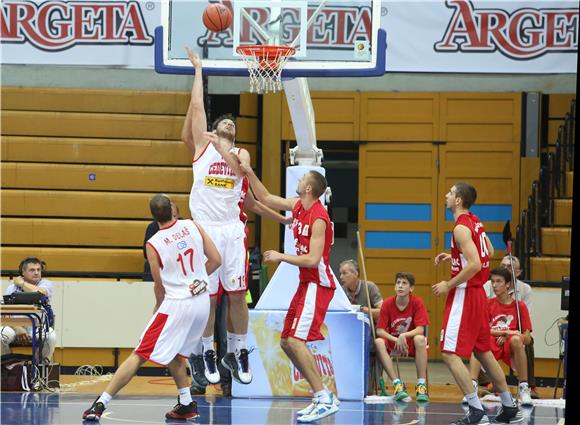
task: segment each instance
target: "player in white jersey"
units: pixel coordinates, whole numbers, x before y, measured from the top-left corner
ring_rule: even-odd
[[[156,303],[153,316],[142,335],[138,346],[120,366],[105,390],[83,414],[83,420],[98,421],[113,396],[129,382],[143,364],[148,360],[168,367],[178,389],[178,404],[166,415],[166,419],[192,419],[198,417],[197,406],[191,397],[184,359],[189,358],[194,346],[201,337],[207,323],[209,311],[209,295],[206,291],[208,276],[220,266],[221,258],[213,242],[200,225],[190,220],[177,220],[172,217],[171,201],[166,195],[158,194],[150,200],[150,207],[153,217],[160,225],[160,230],[147,241],[147,255],[154,281],[154,290]]]
[[[200,58],[187,48],[189,58],[195,69],[195,74],[190,103],[182,133],[182,140],[193,154],[193,173],[194,180],[190,196],[190,207],[192,218],[201,224],[213,240],[222,258],[222,267],[210,276],[209,289],[211,300],[211,313],[202,341],[204,374],[206,382],[217,383],[221,380],[216,364],[217,358],[214,348],[215,297],[221,284],[227,295],[228,305],[227,336],[227,353],[221,360],[222,365],[231,371],[234,380],[248,385],[252,379],[246,343],[248,324],[248,310],[245,297],[248,286],[248,271],[247,242],[245,229],[246,217],[243,211],[245,201],[248,200],[248,207],[257,213],[282,223],[287,219],[254,199],[252,193],[248,191],[248,181],[241,171],[239,163],[250,164],[250,156],[247,150],[235,147],[236,125],[229,117],[218,118],[212,127],[212,132],[207,132],[207,120],[203,99],[202,66]],[[195,381],[199,381],[195,358],[192,373]],[[201,357],[201,353],[194,352],[194,357]]]

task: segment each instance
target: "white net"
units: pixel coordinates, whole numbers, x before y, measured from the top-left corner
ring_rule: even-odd
[[[284,67],[288,60],[295,52],[294,47],[285,46],[258,45],[254,46],[241,46],[237,48],[237,52],[241,54],[248,68],[250,80],[250,92],[261,94],[270,92],[274,93],[282,89],[282,83],[281,74]]]

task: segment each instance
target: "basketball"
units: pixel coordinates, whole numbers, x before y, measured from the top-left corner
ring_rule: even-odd
[[[231,25],[232,21],[232,15],[229,9],[225,6],[221,4],[217,3],[212,3],[207,6],[204,11],[203,16],[203,23],[210,31],[217,32],[221,32],[227,29]]]

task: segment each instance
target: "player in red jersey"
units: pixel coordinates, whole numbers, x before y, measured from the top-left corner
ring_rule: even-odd
[[[502,370],[490,349],[490,331],[487,313],[487,300],[483,286],[489,275],[489,260],[493,252],[493,248],[482,223],[469,209],[475,202],[477,195],[475,188],[467,183],[456,183],[446,195],[446,206],[453,214],[455,221],[451,242],[451,255],[442,252],[435,259],[435,264],[445,260],[451,260],[451,280],[438,282],[432,288],[434,295],[441,296],[448,294],[445,308],[440,340],[442,358],[447,365],[465,396],[469,406],[469,410],[465,417],[452,424],[488,424],[489,420],[473,387],[469,371],[460,358],[470,358],[472,351],[490,376],[492,381],[501,394],[502,406],[495,419],[495,423],[515,423],[523,420],[522,414],[511,396]]]
[[[429,317],[423,300],[419,297],[412,295],[415,285],[415,279],[413,273],[403,272],[398,272],[395,279],[395,288],[396,296],[390,297],[383,302],[377,323],[375,345],[379,359],[393,383],[396,401],[406,401],[408,395],[402,382],[395,372],[391,356],[405,356],[415,357],[417,373],[416,400],[421,403],[429,400],[426,383],[427,361],[427,343],[424,334],[425,326],[429,325]]]
[[[322,379],[312,355],[305,342],[324,339],[320,329],[336,287],[336,283],[329,264],[329,257],[333,234],[330,219],[325,208],[318,198],[326,191],[327,183],[325,177],[316,171],[309,171],[300,179],[297,189],[298,198],[283,198],[270,194],[253,172],[250,166],[241,164],[248,178],[258,200],[271,208],[278,210],[292,210],[293,226],[297,256],[271,250],[264,253],[264,261],[276,263],[283,261],[299,267],[300,284],[290,304],[286,317],[280,345],[289,358],[309,383],[314,394],[313,403],[298,413],[300,422],[311,422],[335,413],[338,409],[334,395],[323,386]]]

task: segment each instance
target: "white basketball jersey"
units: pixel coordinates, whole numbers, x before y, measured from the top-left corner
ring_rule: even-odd
[[[161,229],[146,242],[155,249],[159,259],[161,279],[165,290],[165,298],[170,299],[180,299],[192,297],[189,287],[196,279],[210,283],[205,266],[205,258],[203,247],[203,239],[196,225],[190,220],[177,220],[171,225]]]
[[[239,177],[229,167],[211,143],[208,144],[201,155],[192,163],[193,171],[193,183],[190,195],[189,205],[192,218],[201,224],[227,224],[241,221],[245,223],[247,218],[243,210],[243,206],[249,185],[247,177]],[[232,152],[239,154],[239,148],[232,148]]]

